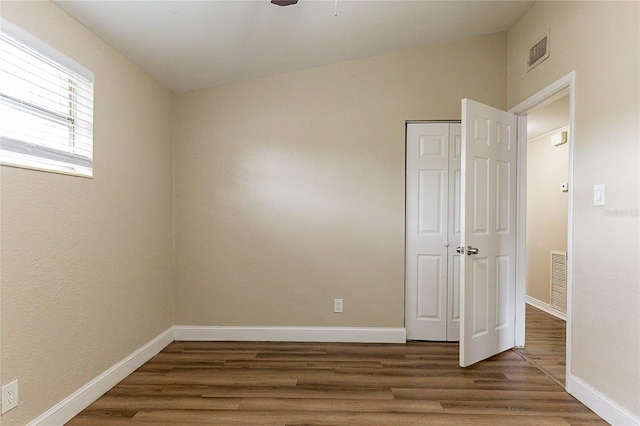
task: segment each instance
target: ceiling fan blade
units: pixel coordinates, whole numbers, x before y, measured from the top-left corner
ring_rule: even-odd
[[[287,6],[297,4],[298,0],[271,0],[271,3],[280,6]]]

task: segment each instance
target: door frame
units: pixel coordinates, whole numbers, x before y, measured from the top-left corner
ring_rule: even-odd
[[[571,357],[573,272],[573,234],[574,200],[575,196],[574,187],[574,139],[575,127],[574,123],[575,101],[575,71],[572,71],[533,95],[509,110],[518,116],[518,134],[517,138],[518,148],[517,193],[517,224],[516,243],[517,247],[516,270],[515,342],[516,347],[524,347],[525,341],[526,254],[526,226],[527,140],[527,114],[538,108],[554,101],[559,97],[569,93],[569,123],[568,146],[569,156],[568,173],[569,195],[568,199],[567,246],[567,275],[566,344],[565,389],[571,394]]]

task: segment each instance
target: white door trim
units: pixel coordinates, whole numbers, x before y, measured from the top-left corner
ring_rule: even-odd
[[[516,266],[517,275],[516,282],[516,346],[524,347],[526,279],[526,154],[526,126],[527,122],[526,115],[535,109],[556,100],[558,96],[568,91],[569,95],[569,125],[570,131],[568,137],[569,162],[568,179],[570,191],[568,201],[567,270],[566,347],[566,360],[565,389],[571,394],[572,377],[571,373],[572,309],[573,239],[574,195],[574,144],[575,80],[574,70],[509,110],[509,112],[519,115],[518,126],[518,201],[517,255]]]

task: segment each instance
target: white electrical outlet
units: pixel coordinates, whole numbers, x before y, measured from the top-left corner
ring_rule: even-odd
[[[6,385],[2,386],[2,414],[14,408],[18,405],[18,381],[14,379],[14,381]]]
[[[334,313],[341,313],[343,312],[344,304],[343,299],[336,298],[335,300],[334,298]]]

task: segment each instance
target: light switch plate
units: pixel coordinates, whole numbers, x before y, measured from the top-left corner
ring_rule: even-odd
[[[605,185],[603,184],[597,184],[595,185],[594,186],[594,200],[593,202],[594,206],[606,205],[605,204]]]

